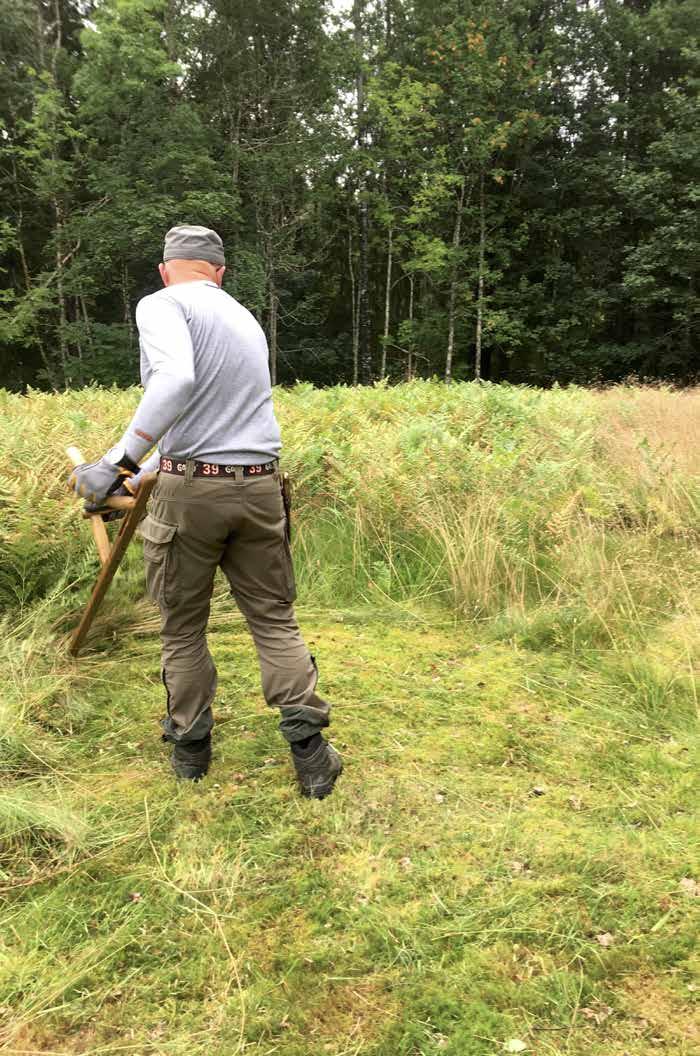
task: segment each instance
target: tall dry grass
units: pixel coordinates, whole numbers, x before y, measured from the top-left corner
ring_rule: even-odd
[[[610,460],[626,467],[632,475],[647,470],[646,458],[640,458],[640,452],[652,450],[657,458],[665,461],[674,472],[691,478],[700,476],[700,388],[678,390],[661,387],[639,387],[609,388],[596,394],[604,427],[601,431],[601,439]]]
[[[315,605],[414,605],[417,601],[447,604],[458,617],[492,621],[536,617],[542,626],[549,621],[550,633],[611,644],[622,634],[645,635],[660,617],[692,611],[698,592],[697,536],[700,487],[700,391],[624,387],[600,392],[577,389],[542,391],[520,388],[418,381],[394,388],[315,390],[306,384],[275,394],[285,442],[285,462],[295,482],[295,549],[302,602]],[[0,602],[10,623],[19,628],[42,604],[45,620],[58,621],[82,600],[96,569],[91,539],[66,488],[65,444],[77,443],[88,457],[97,455],[115,440],[138,400],[138,391],[88,389],[60,394],[0,395]],[[122,577],[128,598],[136,598],[142,587],[135,547]]]

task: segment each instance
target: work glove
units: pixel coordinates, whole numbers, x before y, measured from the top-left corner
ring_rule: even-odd
[[[127,511],[122,509],[112,509],[106,508],[100,503],[94,503],[86,502],[84,505],[84,513],[91,515],[100,514],[103,522],[108,523],[121,519],[126,515]],[[135,497],[140,486],[142,476],[142,472],[138,472],[133,477],[124,479],[122,484],[114,491],[110,492],[110,496],[114,496]]]
[[[80,497],[86,499],[88,503],[100,505],[100,501],[116,491],[126,478],[133,477],[139,470],[139,466],[124,453],[117,464],[112,463],[106,456],[92,463],[85,463],[74,468],[69,478],[68,484],[76,493]]]

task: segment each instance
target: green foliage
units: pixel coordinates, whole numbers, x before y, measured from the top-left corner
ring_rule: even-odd
[[[355,40],[353,15],[331,14],[327,0],[177,4],[167,0],[99,0],[87,14],[76,0],[0,2],[0,381],[14,390],[126,381],[124,334],[135,358],[134,308],[139,298],[155,289],[164,230],[176,222],[199,222],[218,228],[229,250],[227,289],[252,309],[270,336],[274,380],[330,384],[351,380],[359,330],[369,335],[370,372],[393,379],[445,373],[448,341],[453,343],[452,377],[473,378],[478,341],[483,378],[542,384],[658,377],[692,382],[698,371],[697,113],[699,6],[691,0],[595,4],[435,0],[352,5],[361,25]],[[358,322],[360,259],[367,255],[367,296]],[[361,70],[365,99],[360,120],[354,95]]]

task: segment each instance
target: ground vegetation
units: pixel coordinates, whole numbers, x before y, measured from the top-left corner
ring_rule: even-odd
[[[155,609],[145,598],[139,543],[131,548],[81,658],[71,661],[64,648],[98,569],[91,535],[65,485],[64,445],[74,442],[90,455],[109,446],[138,399],[138,389],[0,395],[0,603],[2,607],[0,730],[0,1049],[9,1053],[304,1056],[317,1051],[336,1056],[647,1056],[697,1053],[697,706],[700,575],[698,556],[699,392],[655,388],[533,390],[502,385],[414,381],[410,385],[317,389],[305,384],[277,394],[287,464],[295,480],[295,548],[301,625],[319,663],[324,693],[336,704],[332,733],[347,766],[333,796],[322,804],[300,800],[273,715],[263,705],[251,643],[221,581],[215,591],[210,641],[220,669],[215,761],[207,779],[195,788],[175,785],[157,732],[162,703]]]

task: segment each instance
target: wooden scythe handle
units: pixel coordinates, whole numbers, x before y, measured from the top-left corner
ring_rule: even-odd
[[[93,621],[141,518],[145,515],[148,499],[157,479],[157,473],[148,472],[143,475],[133,506],[123,519],[107,562],[103,565],[93,589],[92,594],[78,626],[71,637],[69,648],[71,655],[76,656],[84,643]]]
[[[105,565],[109,559],[111,548],[111,543],[104,522],[99,514],[88,515],[90,521],[93,534],[101,563]],[[77,447],[73,446],[66,447],[66,452],[73,466],[81,465],[86,461]],[[129,501],[133,503],[133,499]]]
[[[148,500],[158,475],[152,471],[142,475],[139,489],[135,497],[111,496],[104,501],[103,507],[127,511],[112,545],[100,513],[84,515],[90,520],[102,567],[86,609],[78,626],[71,637],[69,648],[71,655],[76,656],[82,646],[98,610],[140,520],[145,514]],[[81,465],[85,461],[78,447],[71,446],[65,450],[73,466]]]

